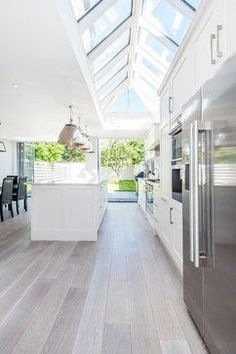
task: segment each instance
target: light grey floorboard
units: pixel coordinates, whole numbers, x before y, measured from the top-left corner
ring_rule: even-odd
[[[137,204],[131,203],[110,203],[99,233],[98,242],[30,242],[29,214],[25,213],[0,224],[0,354],[34,354],[41,353],[64,354],[159,354],[205,354],[206,350],[198,333],[189,316],[182,298],[182,282],[168,258],[158,238],[154,236],[151,228]]]

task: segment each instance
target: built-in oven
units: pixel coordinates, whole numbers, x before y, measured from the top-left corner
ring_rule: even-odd
[[[154,212],[154,200],[153,198],[154,188],[153,184],[148,182],[147,180],[146,183],[146,209],[152,216]]]
[[[182,130],[181,117],[179,116],[172,124],[170,135],[172,136],[172,159],[171,164],[172,182],[171,180],[172,186],[172,198],[178,202],[182,202],[182,175],[183,171],[182,164]]]
[[[182,203],[182,185],[183,175],[182,177],[183,170],[182,165],[172,165],[172,198],[177,201]]]

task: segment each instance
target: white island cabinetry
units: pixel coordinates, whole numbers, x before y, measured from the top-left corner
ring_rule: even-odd
[[[102,221],[106,208],[106,182],[102,182],[88,183],[84,182],[82,183],[66,183],[44,184],[34,184],[32,188],[32,213],[31,236],[31,240],[47,240],[70,241],[96,241],[98,230]]]

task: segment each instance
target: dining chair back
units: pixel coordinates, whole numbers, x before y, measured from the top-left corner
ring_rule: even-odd
[[[24,200],[24,210],[27,211],[27,187],[26,185],[27,181],[27,177],[19,177],[18,187],[17,188],[16,193],[14,190],[13,197],[13,201],[17,202],[16,203],[16,207],[17,213],[19,216],[19,202],[20,200]]]
[[[1,220],[4,221],[3,211],[3,207],[4,205],[8,205],[9,211],[11,212],[11,216],[14,217],[13,209],[12,205],[13,195],[13,181],[12,179],[4,178],[3,182],[2,187],[0,198],[0,208]]]

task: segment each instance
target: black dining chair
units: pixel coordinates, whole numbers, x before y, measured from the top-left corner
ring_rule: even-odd
[[[13,193],[16,193],[18,187],[19,177],[18,175],[7,175],[6,178],[8,179],[12,179],[13,181]]]
[[[12,179],[4,178],[1,191],[0,200],[0,211],[1,219],[2,223],[4,221],[3,208],[4,206],[8,206],[9,211],[11,212],[11,216],[14,217],[12,201],[13,193],[13,181]]]
[[[22,200],[24,201],[24,210],[27,211],[27,187],[26,185],[27,181],[27,177],[19,177],[19,179],[17,189],[18,190],[14,191],[12,198],[16,203],[16,208],[18,216],[19,214],[19,201]]]

